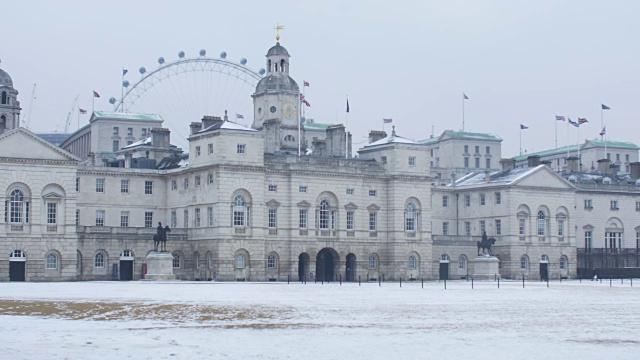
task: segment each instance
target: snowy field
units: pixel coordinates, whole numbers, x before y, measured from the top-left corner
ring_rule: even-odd
[[[165,282],[0,283],[0,357],[4,359],[395,359],[640,359],[640,279],[631,287],[629,281],[614,281],[612,285],[606,280],[601,283],[570,281],[546,283],[528,282],[523,290],[521,282],[501,282],[499,290],[494,282],[475,283],[473,291],[470,282],[448,282],[446,291],[440,282],[403,284],[393,283],[340,284],[257,283]]]

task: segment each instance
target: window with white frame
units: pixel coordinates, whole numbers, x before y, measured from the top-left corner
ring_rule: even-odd
[[[113,127],[113,135],[115,136],[119,135],[119,127]]]
[[[75,216],[76,214],[75,219],[75,225],[78,226],[80,222],[80,210],[78,209],[76,209]]]
[[[495,192],[495,204],[501,204],[501,193],[499,192]]]
[[[329,229],[330,227],[330,204],[328,200],[324,199],[320,202],[319,213],[319,228],[322,229]]]
[[[52,269],[57,269],[58,265],[58,261],[56,254],[52,253],[49,253],[46,258],[46,268],[51,270]]]
[[[213,144],[211,143],[209,144],[208,145],[208,153],[209,155],[213,153]]]
[[[442,198],[442,207],[446,208],[448,207],[448,203],[449,197],[447,195],[443,195]]]
[[[521,236],[525,236],[526,229],[525,224],[525,218],[520,218],[518,219],[519,225],[519,235]]]
[[[526,256],[522,256],[520,260],[520,267],[522,271],[526,271],[528,267],[528,260]]]
[[[369,196],[372,197],[376,197],[377,195],[377,191],[375,190],[369,190]]]
[[[302,229],[307,229],[308,225],[308,210],[306,209],[299,209],[299,228]]]
[[[584,208],[587,209],[591,209],[593,208],[592,204],[592,200],[590,199],[585,199],[584,202]]]
[[[146,182],[145,180],[145,194],[148,195],[152,195],[153,193],[153,181],[151,181],[147,180]]]
[[[237,153],[240,154],[245,154],[245,144],[237,144]]]
[[[501,221],[500,219],[496,219],[495,222],[496,231],[496,235],[501,235],[502,230],[501,227]]]
[[[127,127],[127,136],[133,136],[133,128],[129,127],[128,129]]]
[[[195,156],[198,157],[201,155],[201,148],[200,146],[196,146],[195,149]]]
[[[47,208],[47,224],[52,225],[57,223],[57,203],[53,202],[48,202],[47,204],[46,202]]]
[[[268,191],[271,192],[277,192],[277,185],[273,184],[269,184],[268,187]]]
[[[171,179],[171,190],[177,190],[177,180],[173,179],[172,181]]]
[[[196,208],[194,213],[195,221],[195,227],[200,227],[201,225],[201,213],[200,208]]]
[[[186,178],[184,180],[184,189],[188,189],[189,185],[189,180],[190,179]]]
[[[486,195],[485,193],[481,193],[480,196],[480,205],[482,206],[486,205]]]
[[[145,228],[152,228],[153,226],[153,212],[145,212],[144,217],[145,220],[144,221]]]
[[[130,212],[128,211],[121,211],[120,218],[120,226],[123,227],[128,227],[129,225],[129,220]]]
[[[370,270],[372,270],[376,269],[377,265],[377,257],[374,255],[370,255],[369,258],[369,262],[368,266]]]
[[[412,270],[416,269],[417,265],[416,257],[414,255],[410,255],[408,259],[408,267],[411,271]]]
[[[354,188],[347,188],[346,190],[346,194],[349,195],[353,195],[354,193]]]
[[[378,213],[376,212],[370,212],[369,215],[369,231],[376,231],[378,228]]]
[[[180,268],[181,266],[181,258],[180,254],[176,253],[174,253],[173,256],[173,268]]]
[[[558,236],[560,237],[564,237],[564,228],[565,223],[564,219],[558,219],[557,223],[558,227]]]
[[[471,222],[467,221],[464,222],[465,231],[465,235],[467,236],[471,236]]]
[[[616,200],[611,200],[610,205],[611,203],[611,210],[619,210],[618,205],[618,201]]]
[[[78,192],[79,192],[80,184],[80,178],[78,177],[76,178],[75,187],[75,191]]]
[[[208,184],[213,184],[214,180],[213,182],[214,177],[213,179],[213,174],[208,174],[207,176],[207,180]]]
[[[100,252],[96,254],[94,258],[94,267],[97,268],[104,268],[105,266],[105,258],[104,253]]]
[[[442,231],[443,235],[448,235],[449,231],[449,223],[447,222],[443,222],[442,225]]]
[[[406,207],[405,212],[405,231],[415,231],[416,229],[416,223],[417,213],[415,204],[413,202],[409,202]]]
[[[112,152],[116,152],[120,150],[120,144],[119,140],[113,140],[112,143]]]
[[[189,214],[188,209],[184,209],[183,214],[183,226],[184,228],[188,228],[189,226]]]
[[[99,193],[104,193],[105,191],[105,179],[103,178],[97,178],[96,181],[96,192]]]
[[[105,210],[96,210],[95,225],[95,226],[100,227],[104,226],[105,222]]]
[[[209,227],[213,226],[213,207],[208,207],[207,210],[207,226],[209,226]]]
[[[269,208],[268,211],[268,228],[273,229],[277,228],[277,208]]]
[[[129,194],[130,192],[130,180],[128,179],[121,179],[121,193],[124,194]]]
[[[247,208],[246,204],[245,197],[241,195],[237,195],[234,199],[233,212],[233,225],[236,226],[241,227],[245,226],[246,222]]]
[[[299,192],[302,193],[306,193],[307,191],[307,186],[299,186]]]
[[[267,262],[267,267],[270,269],[276,269],[277,267],[277,259],[276,255],[272,254],[271,253],[268,257]]]
[[[350,210],[352,211],[347,211],[346,215],[347,217],[346,222],[346,226],[347,230],[354,230],[355,228],[355,215],[354,211]]]
[[[414,156],[410,156],[408,159],[408,164],[411,168],[412,167],[416,166],[416,157]]]
[[[239,269],[244,269],[246,266],[246,259],[245,254],[241,253],[238,253],[236,256],[236,268]]]
[[[585,231],[585,236],[584,234],[585,242],[585,251],[589,253],[592,247],[592,231]]]
[[[461,255],[458,260],[458,269],[463,270],[466,268],[466,259],[464,255]]]
[[[537,217],[537,232],[538,236],[545,236],[546,232],[546,219],[545,214],[543,211],[539,211]]]
[[[567,258],[565,256],[561,256],[559,264],[560,269],[562,270],[566,270],[567,266]]]
[[[471,206],[470,205],[470,195],[464,195],[464,205],[467,207]]]
[[[485,231],[486,233],[486,221],[484,220],[480,220],[479,223],[480,231],[482,235]]]
[[[172,210],[171,213],[171,226],[172,228],[176,228],[177,226],[177,212],[176,210]]]

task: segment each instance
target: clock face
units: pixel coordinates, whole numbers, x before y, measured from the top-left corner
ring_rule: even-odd
[[[283,108],[283,113],[284,117],[288,119],[292,119],[294,118],[296,114],[296,110],[295,106],[291,103],[286,103]]]
[[[276,111],[276,107],[275,106],[271,106],[270,108],[270,112],[273,113],[277,112]]]

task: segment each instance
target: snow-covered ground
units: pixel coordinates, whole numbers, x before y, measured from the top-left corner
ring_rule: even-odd
[[[523,290],[521,282],[501,282],[499,290],[495,282],[476,282],[473,291],[470,282],[448,282],[446,291],[439,282],[403,284],[393,283],[329,284],[165,282],[0,283],[0,358],[5,359],[205,359],[476,359],[640,359],[640,279],[631,287],[629,281],[614,281],[612,288],[607,280],[602,282],[554,281],[548,289],[545,283],[529,282]]]

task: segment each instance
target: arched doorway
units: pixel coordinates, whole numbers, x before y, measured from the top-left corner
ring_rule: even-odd
[[[120,256],[120,280],[133,280],[134,273],[133,268],[134,270],[134,253],[130,250],[124,250]]]
[[[346,273],[345,271],[346,276],[345,281],[355,281],[356,265],[356,256],[352,253],[351,253],[347,255],[346,260]]]
[[[316,277],[317,281],[333,281],[335,278],[335,267],[338,262],[338,255],[336,251],[330,248],[323,248],[318,254],[316,260]]]
[[[310,257],[306,252],[299,255],[298,270],[299,281],[312,280],[309,273],[310,271]]]
[[[14,250],[10,255],[10,264],[9,273],[10,281],[19,281],[24,282],[26,279],[26,256],[24,252],[20,250]]]

